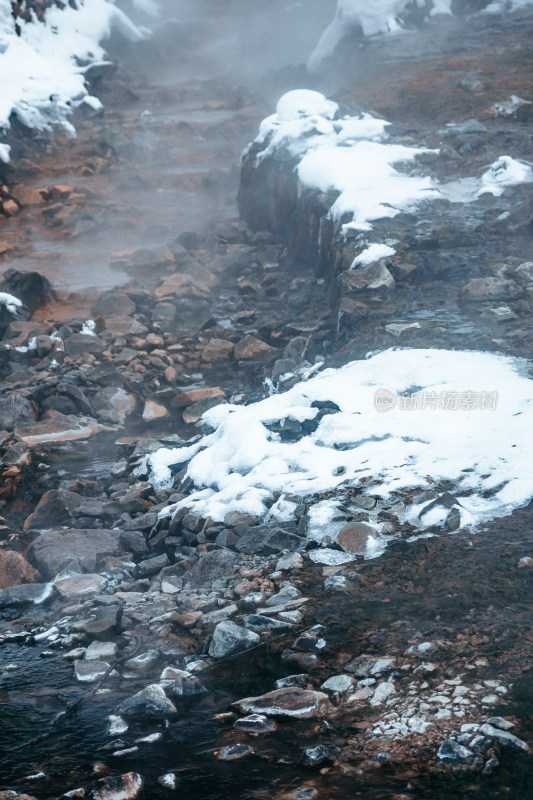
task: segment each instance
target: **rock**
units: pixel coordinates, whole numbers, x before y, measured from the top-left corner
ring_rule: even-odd
[[[159,662],[161,657],[159,651],[155,649],[151,649],[146,652],[129,659],[125,662],[125,669],[137,672],[143,672],[148,671],[154,667]]]
[[[483,277],[471,281],[462,287],[459,295],[462,300],[474,302],[481,302],[489,300],[512,300],[522,296],[522,288],[513,280],[495,277]]]
[[[15,607],[33,604],[40,604],[52,596],[53,590],[50,584],[45,584],[30,583],[11,586],[0,590],[0,608]]]
[[[132,553],[135,556],[140,556],[148,554],[149,550],[144,535],[136,530],[128,530],[119,533],[119,543],[121,548],[126,552]],[[138,527],[142,530],[150,530],[157,521],[157,515],[148,513],[139,519]],[[133,519],[132,524],[138,521]]]
[[[376,262],[345,271],[341,274],[340,279],[341,284],[344,290],[349,292],[363,290],[361,289],[372,290],[383,288],[389,288],[395,285],[394,279],[386,265],[386,259],[382,259]]]
[[[194,676],[185,674],[187,675],[177,676],[170,690],[171,695],[178,699],[202,696],[208,693],[208,691],[205,686],[201,683],[199,679]]]
[[[525,751],[529,751],[529,747],[527,743],[505,730],[502,730],[492,725],[486,723],[481,725],[479,730],[480,734],[496,741],[504,747],[508,746]]]
[[[324,582],[324,587],[327,592],[345,592],[348,590],[349,586],[348,582],[345,576],[337,575],[327,577]]]
[[[136,307],[126,293],[114,290],[102,293],[94,306],[93,312],[95,316],[110,317],[118,317],[129,316],[135,313]]]
[[[142,418],[146,423],[155,422],[163,419],[169,415],[168,410],[162,405],[152,400],[146,400],[142,414]]]
[[[332,692],[341,694],[350,691],[354,685],[354,680],[352,676],[348,675],[336,675],[338,676],[333,676],[324,682],[321,686],[321,688]]]
[[[289,622],[277,620],[264,615],[253,614],[245,617],[244,622],[247,628],[257,633],[269,632],[274,630],[278,631],[285,630],[292,627]]]
[[[216,627],[213,634],[213,638],[209,650],[209,655],[215,658],[222,658],[247,650],[260,642],[260,638],[258,634],[243,628],[230,621],[222,621]]]
[[[186,572],[184,576],[184,587],[188,586],[195,589],[211,584],[217,580],[231,575],[235,566],[239,560],[237,555],[231,551],[226,549],[219,549],[208,553],[200,558],[193,567]]]
[[[68,566],[70,562],[76,561],[83,570],[92,573],[96,571],[97,564],[102,557],[108,555],[115,555],[119,550],[119,532],[103,529],[92,530],[82,529],[65,530],[61,529],[53,529],[42,533],[33,541],[28,550],[28,559],[39,571],[45,577],[50,579]]]
[[[328,749],[323,745],[318,745],[312,748],[308,748],[304,751],[301,762],[305,766],[314,767],[324,763],[326,760],[330,759],[330,754]]]
[[[497,716],[495,717],[491,717],[487,720],[487,724],[492,725],[492,726],[504,731],[508,731],[515,727],[514,723],[502,717]]]
[[[190,424],[195,424],[200,420],[205,412],[212,408],[225,402],[224,398],[216,397],[208,397],[189,406],[184,410],[182,415],[185,423]]]
[[[57,490],[49,490],[44,494],[32,514],[25,520],[24,527],[24,531],[49,529],[72,523],[73,519],[72,511],[79,506],[82,501],[81,495],[62,489]]]
[[[234,347],[232,343],[222,339],[211,338],[202,353],[201,360],[204,362],[211,362],[224,361],[229,359],[233,353]]]
[[[58,581],[56,580],[54,584],[56,590],[63,599],[79,599],[101,593],[105,590],[108,582],[104,577],[98,574],[88,574],[84,575],[73,575],[62,579]]]
[[[12,269],[7,269],[3,276],[3,280],[0,290],[14,295],[21,300],[24,304],[32,313],[38,308],[48,303],[56,297],[55,293],[50,283],[47,278],[34,271],[23,272]]]
[[[110,661],[115,659],[117,652],[117,645],[113,642],[101,642],[95,641],[85,650],[85,661]]]
[[[64,340],[64,344],[65,352],[68,356],[75,357],[82,354],[100,354],[106,349],[106,345],[98,336],[89,334],[79,333],[72,335]]]
[[[381,705],[387,701],[390,696],[396,692],[394,684],[389,681],[379,683],[373,694],[372,698],[370,700],[370,705],[375,706]]]
[[[318,790],[313,785],[302,785],[302,786],[292,791],[283,794],[279,796],[279,800],[318,800],[319,794]]]
[[[29,422],[37,419],[37,413],[34,404],[29,400],[23,396],[15,393],[11,393],[0,398],[0,430],[5,430],[10,431]]]
[[[93,418],[56,413],[53,418],[44,419],[27,426],[14,429],[14,435],[18,440],[28,445],[34,445],[49,444],[53,442],[62,442],[88,438],[98,433],[102,430],[99,424]]]
[[[110,667],[109,663],[101,661],[92,660],[90,661],[75,661],[74,666],[76,678],[79,682],[90,683],[94,683],[102,679]]]
[[[141,718],[157,720],[162,720],[176,715],[177,711],[175,706],[167,697],[162,687],[158,684],[151,684],[131,697],[122,702],[117,708],[115,713],[128,718]]]
[[[4,589],[19,584],[32,582],[38,577],[38,573],[20,553],[10,550],[0,550],[0,589]]]
[[[306,549],[309,542],[305,539],[282,529],[272,529],[263,525],[250,528],[238,541],[235,546],[236,552],[245,553],[254,553],[267,555],[273,553],[278,553],[284,550],[297,551]]]
[[[159,572],[170,564],[167,554],[163,553],[162,555],[147,559],[138,564],[138,569],[141,575],[153,575]]]
[[[445,763],[452,764],[465,763],[474,758],[474,753],[466,747],[451,739],[447,739],[442,743],[437,753],[438,758]]]
[[[247,335],[235,345],[234,352],[234,357],[238,360],[248,360],[268,357],[275,352],[275,349],[261,340],[249,335]]]
[[[99,780],[97,786],[92,795],[93,800],[135,800],[139,795],[143,786],[143,779],[138,773],[130,772],[119,776],[110,776]]]
[[[378,677],[387,671],[392,669],[396,662],[395,657],[384,657],[382,658],[365,655],[361,655],[348,664],[345,669],[359,678]]]
[[[349,523],[344,526],[338,534],[336,539],[337,543],[342,549],[345,552],[353,554],[362,554],[365,552],[368,542],[375,539],[376,533],[375,529],[363,522]]]
[[[177,394],[172,401],[172,405],[182,409],[201,401],[211,398],[219,398],[223,400],[225,397],[224,392],[221,388],[216,387],[214,388],[194,389]]]
[[[217,755],[217,759],[223,761],[234,761],[250,755],[254,753],[253,747],[238,743],[240,744],[235,744],[221,748]]]
[[[533,262],[525,262],[521,264],[514,270],[512,274],[514,279],[523,285],[528,285],[533,283]]]
[[[122,387],[109,386],[102,389],[94,396],[93,401],[97,417],[105,423],[123,425],[126,419],[135,411],[136,405],[136,399],[134,395],[125,391]]]
[[[533,567],[533,558],[528,556],[525,556],[520,559],[517,566],[520,568]]]
[[[236,720],[234,727],[238,729],[252,734],[269,733],[277,729],[276,723],[268,719],[265,715],[259,714],[252,714],[243,718]]]
[[[303,559],[301,555],[296,552],[292,552],[279,558],[276,565],[276,571],[283,571],[295,569],[301,569],[303,566]]]
[[[245,698],[234,704],[242,712],[249,714],[260,714],[268,716],[304,719],[324,716],[330,708],[328,697],[324,693],[292,687],[278,689],[261,696]]]
[[[112,605],[107,607],[98,607],[92,614],[90,618],[81,623],[80,628],[88,635],[104,639],[111,635],[115,634],[119,628],[122,615],[122,606],[116,605]]]

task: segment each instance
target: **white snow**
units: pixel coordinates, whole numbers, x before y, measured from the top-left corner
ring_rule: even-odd
[[[0,96],[0,129],[10,128],[10,117],[13,113],[26,126],[39,130],[47,129],[54,124],[61,124],[66,131],[75,134],[68,118],[74,108],[87,100],[94,109],[102,107],[97,98],[89,96],[84,79],[85,66],[79,65],[102,60],[105,54],[100,43],[108,37],[113,29],[132,41],[139,41],[146,37],[146,31],[133,24],[126,15],[109,0],[86,0],[75,9],[66,4],[64,8],[52,7],[46,10],[45,22],[17,20],[22,35],[17,36],[10,0],[0,0],[0,75],[9,76],[9,80],[3,80]],[[0,145],[0,157],[9,156],[5,145]]]
[[[350,230],[371,231],[375,220],[395,217],[402,211],[413,210],[421,202],[442,199],[455,203],[474,202],[483,193],[501,194],[506,187],[533,181],[532,165],[505,155],[497,159],[482,176],[474,176],[443,184],[424,174],[418,162],[410,172],[404,166],[413,163],[418,155],[434,151],[389,142],[386,133],[388,122],[364,113],[357,117],[335,118],[339,107],[317,92],[297,89],[283,96],[278,103],[276,113],[262,121],[255,143],[261,147],[255,158],[258,163],[282,148],[297,160],[296,171],[303,186],[323,192],[336,192],[337,196],[328,213],[335,221],[346,215],[352,218],[341,227],[346,235]],[[364,266],[386,255],[393,255],[394,251],[390,244],[372,243],[365,253],[360,254],[351,267]]]
[[[4,144],[0,144],[0,161],[2,161],[5,163],[9,163],[10,159],[10,148],[8,145]]]
[[[339,528],[331,525],[336,506],[347,487],[357,487],[393,506],[409,488],[431,489],[441,481],[452,481],[462,524],[474,524],[508,514],[533,498],[533,384],[525,361],[488,353],[429,350],[392,349],[338,369],[331,369],[286,391],[248,406],[218,405],[202,417],[215,431],[188,448],[160,450],[149,459],[153,479],[160,485],[172,485],[168,465],[189,461],[187,474],[199,488],[186,499],[162,512],[166,516],[183,506],[219,521],[231,510],[253,513],[263,518],[268,512],[268,500],[274,492],[304,497],[334,491],[334,497],[316,504],[311,514],[311,536],[320,542],[320,524],[325,525],[325,532],[333,541]],[[311,405],[315,400],[335,402],[341,411],[324,417],[315,432],[293,443],[283,442],[265,426],[287,418],[300,421],[314,418],[317,412]],[[425,502],[409,506],[406,518],[420,528],[443,524],[448,512]],[[376,391],[386,389],[395,399],[389,411],[377,411]],[[382,550],[383,539],[376,535],[376,554]],[[405,397],[418,399],[418,403],[405,402]]]
[[[9,312],[15,314],[18,308],[22,307],[23,304],[21,300],[10,294],[2,292],[0,292],[0,304],[6,307]]]
[[[366,266],[385,257],[389,257],[395,255],[396,251],[391,247],[385,244],[375,243],[371,244],[353,260],[350,269],[353,269],[358,266]]]
[[[533,181],[533,171],[530,165],[522,161],[519,161],[508,156],[501,156],[498,160],[493,163],[487,171],[481,176],[481,188],[477,194],[491,193],[495,196],[499,196],[503,193],[504,189],[508,186],[531,182]]]

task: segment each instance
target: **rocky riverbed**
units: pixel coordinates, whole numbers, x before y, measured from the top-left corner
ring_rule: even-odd
[[[104,116],[78,119],[74,142],[13,134],[14,169],[4,168],[0,216],[1,300],[0,493],[0,798],[99,798],[172,797],[316,799],[320,798],[527,798],[531,781],[531,506],[472,529],[457,518],[453,487],[443,481],[405,492],[395,507],[362,486],[346,488],[336,523],[344,533],[318,542],[308,537],[310,508],[325,496],[290,495],[294,518],[281,519],[235,510],[216,520],[186,504],[197,487],[179,457],[171,466],[172,480],[162,485],[149,464],[154,452],[195,444],[208,431],[202,414],[226,402],[242,408],[322,371],[394,346],[495,352],[530,359],[533,293],[531,183],[515,185],[466,203],[441,199],[373,223],[372,238],[388,242],[394,253],[351,269],[369,243],[326,216],[337,196],[298,183],[294,154],[281,147],[257,162],[263,143],[251,144],[239,173],[239,153],[256,138],[260,121],[274,110],[277,96],[293,88],[335,89],[341,116],[369,112],[390,122],[390,143],[427,150],[409,172],[449,186],[482,174],[503,155],[526,160],[531,153],[531,9],[512,14],[437,21],[427,30],[374,39],[356,52],[340,91],[334,63],[302,87],[303,66],[267,73],[262,90],[217,77],[193,78],[207,62],[202,46],[215,31],[194,24],[173,31],[189,43],[178,57],[163,30],[146,47],[152,73],[137,69],[134,50],[117,45],[117,68],[94,76],[94,91],[104,100]],[[427,525],[428,539],[401,515],[422,498],[448,509],[445,530]],[[365,558],[363,545],[377,520],[391,538],[379,558]],[[305,421],[283,420],[273,432],[286,442],[306,434]],[[168,75],[179,67],[184,77],[179,86]],[[223,50],[226,21],[214,39]],[[336,409],[318,405],[320,419]]]

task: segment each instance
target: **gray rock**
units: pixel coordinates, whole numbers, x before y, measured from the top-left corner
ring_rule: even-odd
[[[128,718],[133,718],[137,717],[142,718],[160,720],[175,716],[177,712],[176,708],[172,702],[168,699],[162,687],[158,684],[151,684],[131,697],[122,702],[117,708],[115,713]]]
[[[525,262],[518,266],[516,270],[512,274],[514,279],[520,283],[524,285],[528,285],[533,283],[533,262]]]
[[[33,541],[28,550],[28,559],[41,573],[45,577],[50,579],[70,564],[75,559],[83,570],[92,573],[96,572],[97,565],[102,556],[119,554],[119,532],[105,529],[90,530],[84,529],[53,529],[42,533]]]
[[[97,642],[92,643],[85,651],[85,661],[107,661],[115,659],[117,652],[117,645],[113,642]]]
[[[118,317],[129,316],[134,313],[136,309],[135,305],[130,299],[126,293],[114,291],[108,291],[99,296],[94,308],[93,312],[95,316],[112,317]]]
[[[49,584],[43,584],[31,583],[29,584],[21,584],[5,588],[0,590],[0,608],[14,607],[41,603],[53,595],[53,587]]]
[[[486,723],[492,726],[501,730],[508,731],[515,727],[514,723],[504,718],[497,716],[488,718]]]
[[[79,682],[90,683],[94,683],[103,678],[110,666],[108,662],[92,660],[90,661],[75,661],[74,666],[76,678]]]
[[[265,605],[268,607],[275,607],[286,604],[288,602],[298,598],[302,595],[293,585],[287,585],[279,592],[271,596],[266,600]]]
[[[107,586],[108,581],[102,576],[98,574],[86,574],[82,575],[71,575],[60,580],[56,580],[54,584],[56,590],[63,599],[79,599],[96,595],[104,591]]]
[[[449,738],[442,743],[437,753],[438,758],[445,763],[454,764],[465,763],[474,758],[474,753],[463,745]]]
[[[44,494],[32,514],[25,520],[24,527],[25,532],[32,530],[39,530],[48,529],[70,524],[73,520],[72,511],[78,507],[82,501],[81,495],[62,489],[57,490],[49,490]]]
[[[99,607],[95,610],[89,619],[85,620],[80,624],[80,628],[87,634],[95,637],[104,639],[111,635],[115,634],[119,628],[122,616],[122,606],[114,605],[113,606]]]
[[[244,744],[238,743],[221,748],[218,752],[217,759],[223,761],[230,761],[237,760],[250,755],[254,753],[254,749],[249,746]]]
[[[144,535],[136,530],[127,530],[120,533],[119,538],[119,542],[122,549],[127,552],[131,553],[135,556],[140,556],[148,554],[149,550]]]
[[[139,572],[143,575],[153,575],[159,572],[170,564],[168,557],[165,552],[164,554],[143,561],[138,564]]]
[[[271,618],[263,615],[252,614],[244,617],[244,622],[247,628],[256,632],[257,633],[267,632],[276,630],[278,631],[285,630],[293,626],[290,623]]]
[[[307,748],[304,752],[302,758],[302,765],[311,767],[318,766],[330,758],[330,754],[328,748],[324,745],[320,744],[312,748]]]
[[[255,713],[270,716],[304,719],[324,716],[330,707],[328,698],[325,693],[292,687],[288,688],[277,689],[262,696],[245,698],[234,704],[242,712],[249,714]]]
[[[275,685],[277,689],[292,687],[304,688],[308,685],[309,681],[309,675],[306,673],[300,673],[302,674],[292,675],[276,680]]]
[[[184,578],[184,587],[189,586],[193,588],[197,588],[212,584],[216,580],[230,576],[239,560],[235,553],[226,549],[214,550],[201,557],[194,566],[185,573]]]
[[[134,532],[137,531],[150,531],[158,521],[158,516],[156,512],[149,512],[131,520],[125,524],[125,530]]]
[[[135,411],[137,401],[134,395],[125,391],[123,388],[115,386],[108,386],[99,391],[93,398],[93,402],[98,419],[106,423],[123,425],[127,417]]]
[[[480,727],[480,733],[487,737],[497,741],[500,744],[505,747],[507,746],[519,749],[525,751],[530,751],[527,743],[507,731],[494,727],[486,722],[485,724]]]
[[[308,544],[308,540],[302,537],[279,528],[273,530],[267,526],[264,525],[250,528],[248,532],[241,537],[235,547],[238,552],[245,553],[254,553],[267,555],[280,552],[284,550],[294,551],[305,550]]]
[[[260,638],[258,634],[243,628],[230,621],[223,621],[218,624],[214,630],[213,637],[209,650],[209,655],[215,658],[222,658],[246,650],[260,642]]]
[[[70,356],[75,356],[86,353],[98,354],[104,351],[107,345],[97,336],[88,334],[76,333],[64,340],[65,353]]]
[[[265,715],[259,714],[252,714],[243,718],[236,720],[234,727],[240,730],[251,733],[268,733],[274,731],[277,727],[276,723],[269,719]]]
[[[205,686],[201,683],[199,679],[191,675],[185,676],[179,675],[175,680],[170,691],[173,697],[178,698],[185,698],[202,696],[208,693],[208,691]]]
[[[481,302],[491,300],[510,300],[518,298],[522,295],[522,288],[513,280],[495,277],[483,277],[471,281],[462,287],[460,294],[461,299],[473,302]]]
[[[336,575],[335,576],[331,576],[325,579],[324,583],[324,587],[326,591],[331,592],[346,592],[348,589],[348,582],[345,576]]]
[[[341,694],[351,690],[354,685],[354,680],[352,676],[348,675],[337,675],[331,677],[322,684],[321,688],[332,692]]]
[[[29,422],[37,419],[36,409],[33,403],[26,398],[19,394],[13,393],[0,398],[0,430],[6,430],[10,431],[17,427],[26,425]]]
[[[151,649],[146,652],[127,660],[124,665],[126,669],[136,672],[145,672],[153,668],[160,660],[160,654],[158,650]]]

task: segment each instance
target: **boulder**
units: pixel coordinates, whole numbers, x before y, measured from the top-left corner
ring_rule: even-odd
[[[276,351],[274,348],[262,341],[250,335],[247,335],[235,345],[234,351],[234,355],[237,360],[246,360],[266,358]]]
[[[231,575],[234,567],[239,562],[238,555],[227,549],[214,550],[201,557],[192,568],[187,571],[184,576],[184,586],[189,586],[195,589],[211,584],[217,580]]]
[[[143,785],[143,779],[138,773],[131,772],[118,776],[108,776],[98,781],[97,787],[91,795],[94,800],[135,800],[141,792]]]
[[[176,715],[177,711],[175,706],[167,697],[162,687],[158,684],[151,684],[131,697],[123,701],[117,708],[116,713],[127,718],[140,718],[158,720],[162,720]]]
[[[23,555],[15,551],[7,550],[0,550],[0,589],[2,589],[23,583],[28,583],[34,580],[38,577],[38,573],[28,562]]]
[[[52,587],[48,584],[29,583],[27,584],[21,584],[5,588],[0,590],[0,608],[13,607],[35,604],[40,604],[52,596]]]
[[[495,277],[482,277],[471,281],[462,287],[460,294],[460,298],[465,301],[476,302],[480,302],[498,300],[511,300],[516,299],[522,295],[522,288],[513,280]]]
[[[230,621],[222,621],[216,627],[213,634],[213,638],[209,650],[209,655],[215,658],[222,658],[247,650],[260,642],[260,635],[241,627]]]
[[[95,316],[110,317],[122,317],[132,315],[136,309],[135,305],[125,292],[111,290],[100,295],[94,307],[93,312]]]
[[[119,532],[105,529],[90,530],[84,529],[51,529],[40,534],[29,547],[27,556],[30,563],[39,570],[44,577],[51,579],[72,562],[76,562],[83,571],[94,573],[100,559],[106,555],[114,555],[119,552]]]
[[[72,511],[80,505],[82,501],[81,495],[62,489],[57,490],[50,490],[44,494],[33,512],[26,520],[24,524],[24,531],[27,532],[33,529],[41,530],[69,524],[73,521]]]
[[[273,716],[291,718],[304,719],[324,716],[330,708],[328,697],[325,693],[293,687],[288,687],[275,690],[258,697],[250,697],[240,700],[235,704],[239,711],[248,714],[260,714],[268,717]]]
[[[80,333],[70,335],[64,342],[65,351],[67,355],[75,357],[81,354],[98,354],[104,351],[106,347],[104,342],[96,335]]]
[[[32,312],[43,305],[55,299],[56,295],[50,283],[47,278],[34,271],[23,272],[13,269],[9,269],[4,274],[0,290],[14,295],[21,300],[28,309]]]
[[[35,407],[33,403],[22,395],[15,393],[11,393],[0,398],[0,430],[6,430],[10,431],[17,427],[28,423],[37,419],[37,415]]]
[[[347,553],[360,554],[364,553],[369,540],[375,539],[376,531],[371,526],[363,522],[352,522],[345,525],[338,534],[336,540],[338,545]]]

